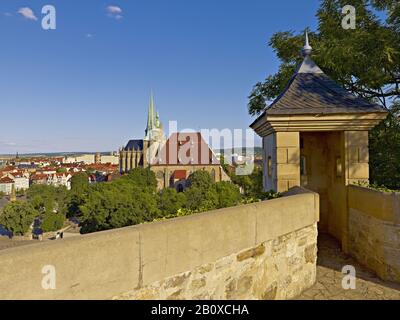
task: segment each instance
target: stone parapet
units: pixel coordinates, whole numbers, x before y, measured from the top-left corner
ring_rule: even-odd
[[[376,272],[379,277],[385,280],[400,282],[400,193],[383,192],[366,188],[355,186],[348,186],[349,228],[349,252],[362,264]]]
[[[0,299],[83,299],[140,298],[198,298],[207,296],[211,299],[283,299],[292,297],[312,285],[315,279],[316,241],[319,203],[317,194],[296,188],[289,196],[258,203],[217,210],[169,220],[91,234],[52,242],[48,242],[0,251]],[[42,285],[53,266],[56,277],[55,289],[44,289]]]

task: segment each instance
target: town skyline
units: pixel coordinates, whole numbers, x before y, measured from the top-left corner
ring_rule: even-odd
[[[0,100],[4,117],[13,120],[2,125],[0,136],[0,154],[67,152],[90,152],[116,150],[128,139],[143,136],[150,91],[154,91],[157,108],[164,123],[174,119],[185,128],[248,129],[251,118],[247,113],[247,98],[254,84],[278,69],[278,62],[272,49],[268,47],[267,40],[272,34],[272,30],[285,29],[289,26],[300,33],[306,26],[315,27],[314,7],[318,7],[318,0],[305,7],[297,1],[237,3],[226,1],[215,3],[210,1],[188,4],[181,1],[173,1],[167,6],[160,1],[149,4],[128,3],[120,1],[94,2],[77,5],[57,0],[52,2],[57,11],[57,30],[42,30],[41,25],[43,1],[2,1],[0,8],[0,36],[3,40],[3,49],[0,53],[0,58],[3,62],[0,83],[3,88]],[[18,121],[23,130],[15,130],[14,120]],[[34,16],[28,14],[20,8],[30,8]],[[113,6],[118,14],[110,12],[109,6]],[[238,24],[239,19],[246,20]]]

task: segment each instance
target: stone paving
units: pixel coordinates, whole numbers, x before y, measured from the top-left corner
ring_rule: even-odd
[[[318,241],[317,281],[315,285],[301,294],[296,300],[400,300],[400,284],[397,284],[381,280],[372,272],[359,264],[352,258],[342,252],[337,241],[331,237],[326,235],[320,235]],[[356,290],[344,290],[341,284],[344,276],[341,272],[344,265],[351,265],[355,267],[357,275]]]

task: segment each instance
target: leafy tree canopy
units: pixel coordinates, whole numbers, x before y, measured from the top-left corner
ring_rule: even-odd
[[[218,203],[218,195],[213,185],[208,188],[196,186],[192,186],[184,191],[187,199],[185,206],[186,208],[195,212],[198,212],[212,210],[216,208]]]
[[[34,184],[28,189],[27,194],[28,202],[40,213],[59,212],[65,214],[66,210],[67,196],[67,190],[64,186],[56,187],[49,185]]]
[[[385,186],[388,188],[400,190],[400,101],[392,105],[388,118],[370,132],[370,182],[379,186]]]
[[[120,179],[112,183],[103,183],[95,185],[90,191],[88,198],[80,208],[83,214],[82,219],[82,233],[85,233],[123,227],[137,224],[153,220],[159,216],[160,212],[157,206],[157,199],[152,191],[151,193],[149,188],[143,188],[138,186],[129,179]]]
[[[45,214],[43,219],[41,222],[41,228],[44,232],[48,232],[60,230],[63,226],[65,221],[65,216],[62,214],[51,212]]]
[[[250,175],[240,176],[242,175],[236,175],[233,171],[230,175],[232,181],[243,189],[244,193],[247,197],[262,198],[263,190],[263,170],[259,167],[255,167],[253,171]]]
[[[214,182],[212,176],[206,171],[199,170],[194,172],[188,177],[187,181],[189,188],[185,190],[185,194],[187,199],[186,208],[195,211],[205,211],[215,209],[217,205],[218,199],[216,191],[214,187]]]
[[[28,231],[34,220],[39,214],[37,210],[30,204],[26,202],[21,202],[17,201],[8,203],[4,208],[0,216],[0,224],[4,226],[7,230],[11,231],[13,235],[24,235]]]
[[[218,182],[215,186],[217,194],[218,199],[217,204],[217,208],[222,208],[234,206],[238,204],[241,199],[241,195],[240,192],[239,187],[230,182],[227,182],[223,181],[222,182]]]
[[[213,184],[214,182],[212,176],[206,171],[198,170],[200,171],[196,171],[189,176],[188,179],[188,185],[191,187],[197,187],[206,189],[210,188]]]
[[[161,212],[162,216],[166,216],[174,214],[185,205],[186,201],[186,197],[185,193],[179,193],[173,188],[166,188],[159,193],[158,203],[158,207]]]
[[[153,190],[156,190],[157,186],[157,180],[153,171],[152,171],[148,168],[142,168],[138,167],[130,171],[130,173],[126,176],[119,180],[128,180],[134,183],[139,187],[144,188],[149,188]]]
[[[79,208],[87,200],[90,184],[89,186],[88,176],[86,172],[82,172],[75,175],[71,178],[71,189],[68,195],[68,216],[81,216],[82,214]]]
[[[71,179],[71,191],[75,193],[86,193],[89,187],[89,183],[88,176],[86,172],[80,172],[80,173],[73,175]]]
[[[400,31],[399,16],[400,6],[398,0],[323,0],[317,13],[318,23],[318,28],[316,32],[310,34],[310,39],[313,50],[313,58],[320,67],[331,77],[348,90],[367,99],[375,100],[385,106],[400,94]],[[268,76],[265,81],[256,84],[249,98],[249,114],[258,115],[266,106],[267,102],[277,97],[287,84],[302,58],[299,53],[304,44],[304,34],[295,34],[291,31],[276,32],[270,40],[269,45],[273,48],[281,62],[280,68],[276,74]],[[342,8],[346,5],[353,5],[356,9],[356,29],[344,30],[341,25],[343,17]],[[388,17],[387,21],[382,21],[374,14],[374,10],[385,10]]]

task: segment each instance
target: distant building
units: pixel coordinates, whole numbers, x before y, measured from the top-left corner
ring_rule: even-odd
[[[22,170],[14,170],[8,173],[5,175],[14,181],[14,183],[16,191],[29,189],[29,173],[21,171]]]
[[[195,171],[202,170],[209,172],[216,182],[229,180],[229,178],[223,170],[218,160],[202,137],[200,133],[190,133],[186,132],[178,133],[174,133],[166,140],[162,124],[160,120],[159,114],[155,112],[154,98],[151,96],[149,105],[147,125],[144,139],[130,140],[125,147],[122,147],[119,152],[119,167],[121,173],[128,173],[133,169],[139,167],[149,168],[154,171],[158,182],[159,189],[170,187],[176,188],[179,191],[183,191],[187,185],[186,179]]]
[[[100,159],[100,163],[102,164],[106,164],[119,165],[119,155],[101,155]]]
[[[30,181],[31,184],[47,184],[47,179],[48,175],[43,173],[36,173],[31,176]]]
[[[47,179],[47,184],[55,186],[55,187],[64,186],[69,190],[71,189],[71,178],[72,178],[71,174],[67,173],[54,173],[56,174],[49,175]]]
[[[54,173],[50,174],[40,173],[36,173],[31,176],[30,180],[31,184],[38,184],[51,185],[56,187],[63,186],[67,188],[69,191],[71,188],[71,181],[72,175],[69,173]]]
[[[95,153],[97,154],[89,154],[73,156],[66,157],[63,162],[65,164],[75,164],[82,163],[87,165],[96,164],[107,164],[118,165],[119,163],[119,156],[117,155],[103,155],[99,153]]]
[[[28,178],[24,176],[21,176],[14,178],[15,186],[16,191],[29,189],[29,178]]]
[[[63,162],[64,163],[69,164],[73,163],[77,163],[92,164],[96,163],[95,160],[96,155],[94,154],[84,154],[86,155],[72,156],[66,157]]]
[[[10,195],[11,194],[14,183],[14,180],[6,176],[1,178],[0,179],[0,192],[2,192],[6,194],[6,195]]]
[[[187,178],[196,171],[200,170],[207,171],[211,176],[215,182],[226,181],[230,180],[222,168],[218,160],[199,132],[182,132],[180,133],[173,133],[159,151],[150,166],[151,170],[155,172],[158,182],[158,188],[164,188],[171,187],[175,188],[179,191],[183,191],[187,186]]]

